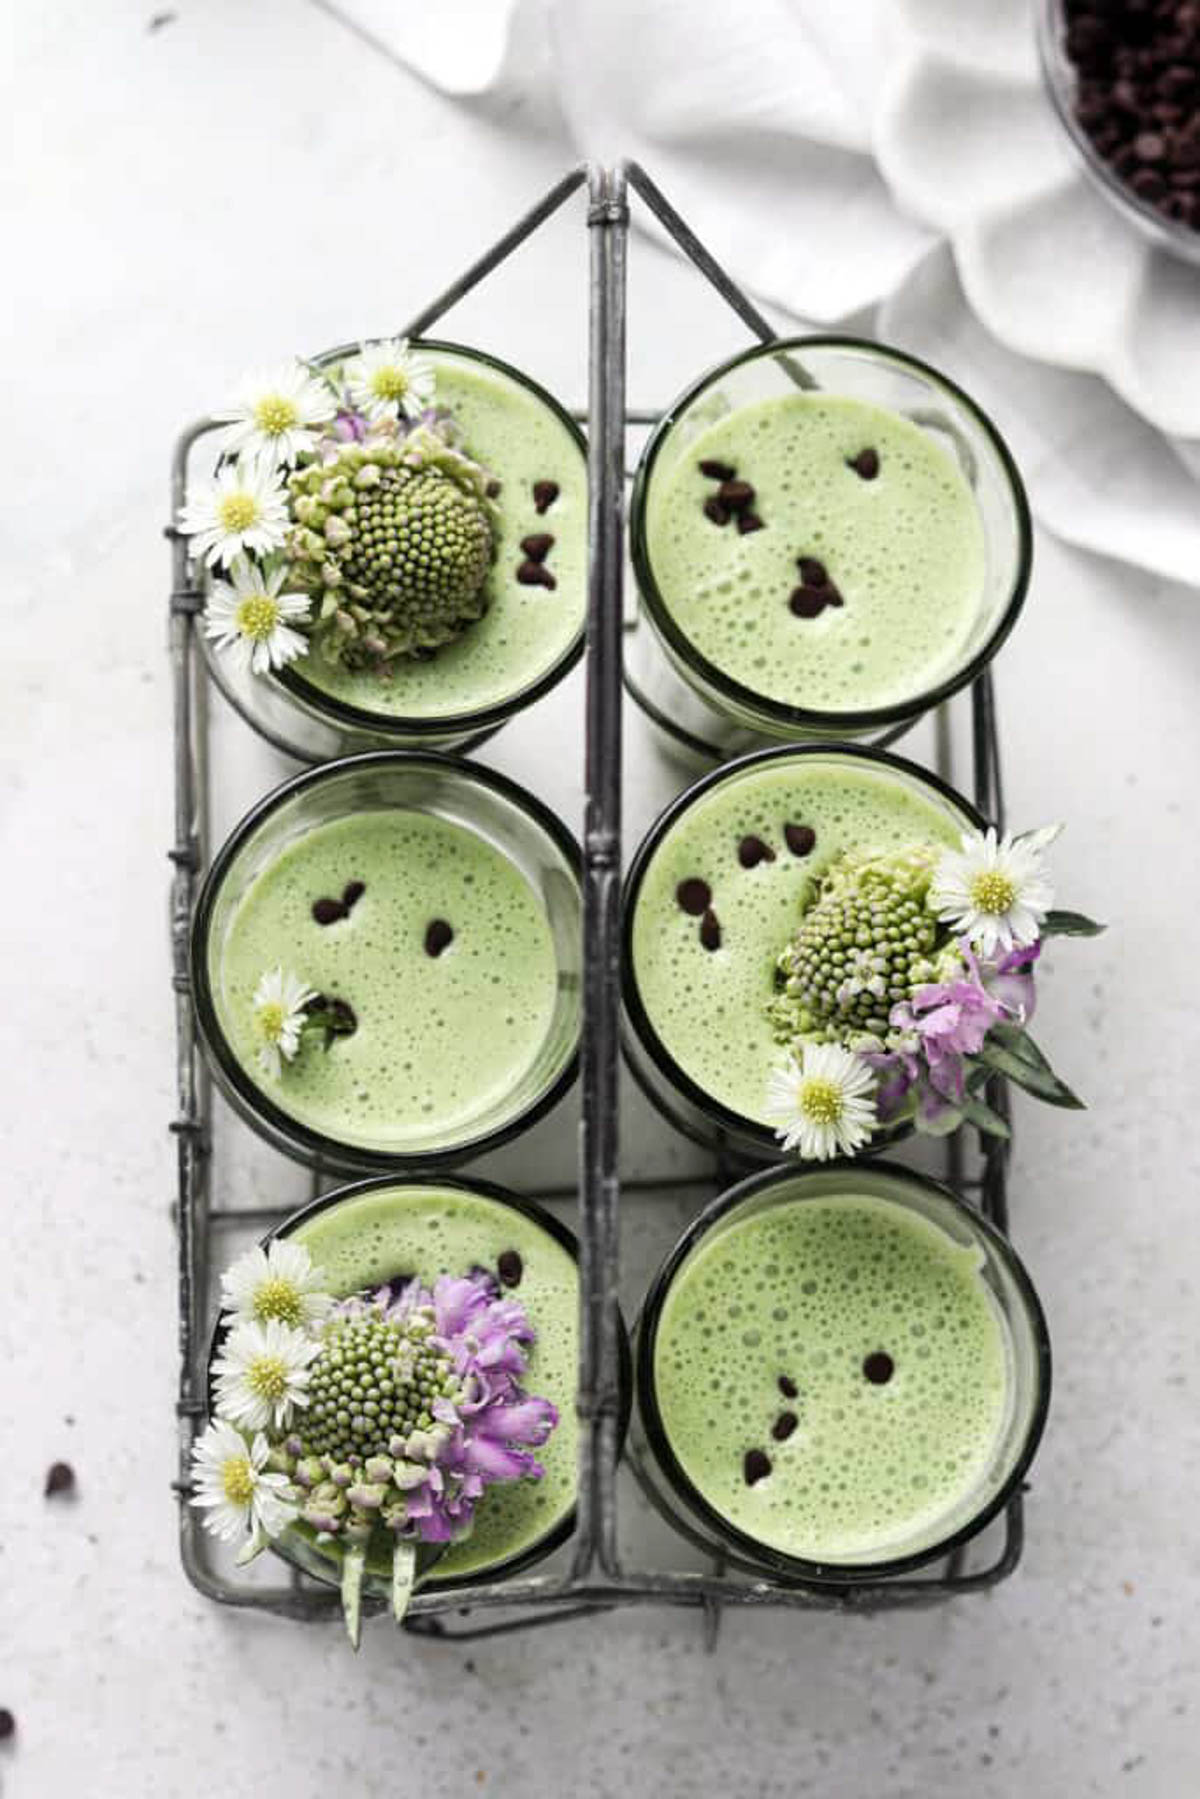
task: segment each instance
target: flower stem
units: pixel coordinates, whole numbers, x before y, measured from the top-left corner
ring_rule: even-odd
[[[397,1541],[393,1556],[392,1567],[391,1600],[393,1613],[397,1626],[403,1622],[414,1590],[416,1567],[416,1544],[409,1542]]]
[[[361,1604],[366,1555],[365,1548],[355,1547],[344,1550],[341,1589],[343,1610],[348,1637],[354,1650],[358,1650],[361,1639]]]

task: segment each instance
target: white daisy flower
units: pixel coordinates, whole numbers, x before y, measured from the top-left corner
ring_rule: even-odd
[[[373,422],[400,416],[415,418],[433,402],[436,383],[434,366],[428,358],[411,349],[406,340],[391,339],[360,347],[360,355],[346,364],[345,372],[353,405]]]
[[[222,1306],[235,1320],[264,1322],[272,1318],[299,1330],[323,1321],[336,1301],[324,1288],[324,1277],[303,1246],[278,1237],[269,1242],[265,1251],[257,1246],[247,1251],[222,1276]]]
[[[306,594],[280,592],[288,571],[282,566],[265,575],[261,567],[240,556],[230,567],[232,583],[216,580],[212,584],[204,616],[204,629],[220,650],[228,650],[239,668],[258,674],[283,666],[308,650],[307,638],[288,623],[308,616],[311,601]]]
[[[283,1059],[290,1061],[297,1055],[307,1005],[318,996],[316,992],[293,974],[277,967],[262,976],[253,996],[254,1026],[260,1042],[257,1054],[258,1063],[264,1073],[276,1080],[281,1079]]]
[[[325,382],[314,377],[303,364],[295,360],[276,369],[247,378],[227,409],[215,416],[228,426],[222,441],[224,452],[233,455],[248,453],[272,469],[296,463],[301,453],[316,449],[318,433],[312,428],[329,422],[337,412],[336,396]]]
[[[218,1414],[247,1430],[286,1429],[296,1408],[307,1405],[311,1363],[320,1352],[320,1343],[274,1317],[264,1323],[242,1322],[232,1328],[214,1365]]]
[[[250,457],[222,463],[215,477],[179,512],[179,530],[192,540],[191,549],[211,566],[221,565],[228,568],[237,557],[247,552],[265,556],[282,545],[290,522],[283,474]]]
[[[297,1508],[285,1496],[290,1488],[286,1474],[264,1470],[270,1452],[266,1438],[260,1431],[250,1446],[241,1432],[220,1418],[209,1426],[192,1450],[194,1494],[190,1503],[205,1511],[204,1527],[227,1543],[246,1532],[259,1536],[276,1537],[297,1515]]]
[[[773,1124],[786,1152],[795,1149],[807,1160],[827,1160],[839,1153],[851,1155],[870,1139],[877,1120],[872,1092],[876,1078],[867,1064],[858,1056],[836,1044],[804,1045],[800,1062],[790,1055],[783,1066],[772,1071],[765,1108],[766,1118]]]
[[[998,840],[996,830],[963,833],[961,851],[943,851],[935,870],[928,895],[929,906],[960,935],[965,935],[983,957],[1033,944],[1039,936],[1042,921],[1053,904],[1053,891],[1044,869],[1043,852],[1064,827],[1055,825],[1014,837],[1006,835]]]

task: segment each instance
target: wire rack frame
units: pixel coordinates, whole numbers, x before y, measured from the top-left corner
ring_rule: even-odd
[[[972,1544],[962,1545],[931,1573],[842,1587],[814,1586],[731,1573],[718,1561],[707,1571],[626,1568],[619,1553],[616,1472],[620,1449],[621,1382],[617,1294],[620,1196],[619,1145],[622,649],[627,426],[654,421],[654,413],[626,411],[625,399],[626,259],[631,189],[760,341],[773,341],[777,334],[637,163],[587,165],[573,168],[449,287],[407,323],[402,335],[417,338],[490,274],[578,191],[585,188],[590,239],[588,432],[589,560],[586,674],[586,804],[584,838],[584,1027],[581,1060],[582,1121],[578,1188],[545,1190],[540,1197],[578,1197],[581,1303],[577,1409],[581,1423],[576,1521],[567,1571],[415,1593],[404,1628],[413,1634],[472,1638],[539,1626],[632,1604],[657,1603],[701,1609],[710,1646],[724,1606],[865,1612],[926,1606],[991,1587],[1013,1573],[1022,1554],[1024,1529],[1021,1492],[1008,1501],[999,1546],[983,1566],[970,1567]],[[206,1284],[211,1233],[231,1218],[266,1230],[282,1211],[229,1212],[212,1204],[208,1175],[212,1135],[211,1087],[197,1044],[187,953],[192,910],[207,858],[209,678],[196,651],[196,620],[204,605],[198,574],[176,522],[187,494],[190,453],[217,422],[206,418],[187,429],[177,441],[172,466],[170,649],[174,710],[174,817],[170,919],[177,1053],[176,1155],[180,1378],[177,1405],[180,1556],[193,1588],[215,1602],[313,1622],[340,1617],[340,1596],[295,1571],[275,1586],[239,1584],[213,1565],[190,1495],[191,1450],[206,1414]],[[973,798],[982,814],[1003,825],[1003,799],[996,716],[990,675],[985,669],[969,692]],[[961,1141],[948,1139],[946,1179],[1003,1230],[1007,1229],[1007,1143],[980,1141],[980,1172],[967,1176]],[[950,728],[945,707],[937,715],[937,766],[948,773]],[[719,1151],[707,1187],[724,1185],[733,1165]],[[680,1182],[630,1181],[627,1190],[678,1189]],[[1004,1083],[993,1084],[992,1104],[1007,1117]]]

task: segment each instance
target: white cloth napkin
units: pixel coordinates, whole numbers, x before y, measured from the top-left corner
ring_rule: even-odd
[[[873,136],[891,60],[897,52],[895,10],[886,0],[742,0],[738,7],[712,0],[444,0],[425,10],[392,0],[324,0],[325,4],[422,78],[467,102],[500,108],[520,98],[523,117],[560,136],[576,157],[639,160],[729,270],[749,291],[800,321],[868,323],[880,337],[930,359],[976,396],[1011,443],[1025,474],[1034,511],[1045,526],[1067,541],[1171,579],[1200,585],[1200,441],[1166,438],[1126,405],[1103,379],[1050,366],[1004,348],[969,309],[946,239],[899,209],[872,153]],[[658,232],[644,209],[634,205],[638,226]]]

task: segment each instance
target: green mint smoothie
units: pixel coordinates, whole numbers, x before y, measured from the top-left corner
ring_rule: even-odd
[[[781,1054],[765,1010],[773,997],[776,958],[795,931],[815,879],[847,848],[888,850],[918,843],[954,844],[971,822],[945,797],[883,768],[832,755],[770,758],[736,771],[701,794],[675,819],[654,849],[633,898],[631,945],[633,979],[652,1031],[682,1071],[708,1095],[744,1118],[763,1124],[769,1074]]]
[[[678,1271],[663,1305],[654,1346],[653,1377],[664,1431],[687,1477],[715,1511],[758,1543],[809,1562],[883,1562],[934,1544],[971,1519],[1004,1425],[1010,1385],[1009,1349],[998,1311],[979,1273],[982,1252],[956,1243],[940,1228],[897,1203],[850,1192],[843,1195],[779,1203],[714,1228]]]
[[[462,1276],[477,1266],[496,1271],[502,1257],[510,1279],[519,1257],[519,1275],[513,1291],[537,1332],[522,1385],[528,1393],[550,1399],[560,1420],[538,1455],[545,1477],[491,1486],[478,1505],[471,1534],[438,1557],[434,1579],[465,1580],[531,1550],[552,1532],[573,1509],[576,1489],[577,1423],[574,1407],[577,1360],[578,1280],[574,1257],[532,1217],[492,1197],[452,1185],[383,1188],[355,1196],[322,1210],[286,1234],[307,1249],[327,1278],[327,1289],[343,1297],[404,1274],[417,1275],[428,1288],[443,1274]],[[382,1563],[369,1570],[386,1581],[390,1570]]]
[[[855,711],[894,705],[925,692],[959,668],[981,608],[985,578],[985,539],[976,501],[948,453],[921,429],[900,416],[861,400],[796,391],[740,407],[677,448],[667,439],[652,470],[646,501],[646,542],[651,568],[668,614],[704,658],[738,683],[769,700],[814,710]],[[752,487],[753,499],[722,519],[720,472]],[[754,528],[741,529],[748,511]]]
[[[386,680],[372,670],[354,672],[312,653],[287,670],[288,685],[311,688],[351,706],[385,716],[428,718],[450,717],[490,708],[534,685],[565,657],[582,630],[586,599],[587,480],[584,447],[563,418],[530,389],[501,370],[451,350],[423,350],[436,369],[436,406],[449,409],[462,431],[465,451],[499,478],[497,552],[485,584],[488,608],[484,616],[426,659],[398,658]],[[521,540],[542,533],[553,538],[542,565],[555,586],[523,584],[517,573],[528,560]],[[559,489],[555,497],[539,510],[534,487],[549,482]]]
[[[397,808],[356,813],[318,826],[293,842],[251,883],[232,916],[214,977],[216,1012],[232,1050],[256,1085],[299,1123],[336,1140],[400,1153],[440,1136],[456,1141],[518,1084],[542,1051],[554,1012],[558,975],[552,935],[541,901],[518,869],[480,834],[427,813]],[[347,1002],[357,1023],[353,1033],[325,1041],[306,1031],[297,1056],[273,1079],[258,1066],[254,995],[262,975],[280,965],[327,999]],[[362,885],[349,908],[341,902]]]

